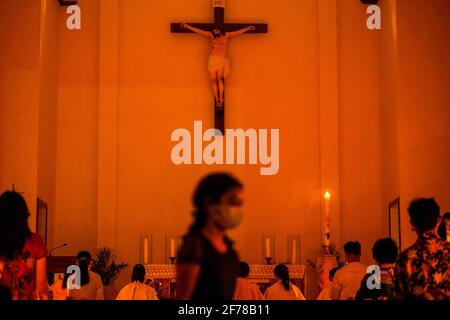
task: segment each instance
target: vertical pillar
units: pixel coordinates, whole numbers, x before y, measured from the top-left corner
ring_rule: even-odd
[[[116,242],[117,192],[117,171],[118,159],[117,155],[118,143],[117,135],[118,133],[118,63],[119,41],[119,0],[100,0],[100,32],[99,55],[99,118],[98,151],[98,168],[97,223],[97,247],[107,246],[115,249],[117,244]]]
[[[338,124],[339,120],[338,99],[338,45],[337,22],[337,0],[318,0],[318,33],[319,37],[318,41],[319,49],[319,84],[320,158],[320,177],[321,187],[320,198],[323,212],[324,206],[323,196],[325,191],[329,191],[331,195],[330,207],[331,225],[331,242],[340,245],[340,230],[339,199],[340,195],[339,190],[340,181],[339,170],[339,131]]]
[[[321,226],[322,233],[321,242],[323,242],[325,229],[324,213],[325,209],[325,205],[324,196],[325,192],[330,192],[329,213],[331,224],[330,230],[331,236],[330,242],[340,247],[340,243],[339,186],[339,136],[338,123],[339,119],[338,108],[338,49],[337,26],[337,0],[318,0],[318,27],[319,97],[319,104],[320,174],[320,193],[321,209]],[[319,286],[322,288],[326,287],[329,281],[329,270],[336,266],[336,261],[335,257],[323,255],[319,257],[317,261]]]

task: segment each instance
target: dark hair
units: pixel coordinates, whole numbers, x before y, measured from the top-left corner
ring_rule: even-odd
[[[283,264],[278,264],[274,269],[274,273],[281,281],[285,290],[289,291],[290,289],[290,281],[289,270],[287,266]]]
[[[91,261],[92,259],[92,257],[89,251],[80,251],[77,255],[77,260],[79,260],[83,259],[83,258]]]
[[[89,265],[92,259],[88,258],[91,256],[89,252],[85,251],[82,251],[78,253],[77,258],[77,264],[80,269],[80,285],[82,286],[88,284],[90,280],[89,273]],[[72,273],[68,273],[66,272],[63,279],[62,288],[65,289],[67,288],[67,283],[69,279],[70,276],[74,274],[74,272]]]
[[[30,215],[25,199],[19,193],[11,191],[6,191],[0,197],[0,256],[2,256],[9,260],[12,260],[22,253],[26,240],[31,237],[31,232],[28,225],[28,218]]]
[[[239,264],[238,273],[238,277],[245,278],[249,276],[250,272],[250,268],[248,264],[249,263],[244,262],[240,262]]]
[[[438,233],[440,237],[444,240],[447,240],[446,220],[450,220],[450,212],[446,212],[442,217],[442,221],[438,228]]]
[[[439,217],[440,213],[440,209],[436,201],[432,198],[421,198],[412,201],[409,206],[408,211],[412,224],[416,230],[422,233],[429,231],[435,228],[437,224]]]
[[[341,268],[338,267],[336,267],[332,269],[329,271],[329,278],[332,279],[333,279],[336,272]]]
[[[88,284],[90,280],[89,273],[89,266],[92,259],[90,252],[86,251],[80,251],[77,255],[77,263],[80,268],[81,274],[81,286]]]
[[[221,34],[221,35],[225,35],[225,32],[222,27],[216,26],[214,26],[211,30],[211,32],[214,38],[218,38],[217,37],[214,32],[214,30],[219,30]]]
[[[70,276],[74,274],[74,272],[72,273],[68,273],[67,270],[69,266],[67,266],[66,269],[66,271],[64,275],[62,284],[62,288],[65,289],[67,288],[68,281]]]
[[[389,238],[383,238],[385,239],[380,239],[376,241],[372,249],[372,256],[378,263],[382,264],[389,263],[393,263],[396,261],[398,254],[398,248],[396,243],[393,239]]]
[[[214,173],[216,174],[211,174],[203,178],[197,186],[193,196],[193,204],[195,208],[194,216],[195,220],[191,226],[189,232],[191,234],[200,232],[201,230],[206,224],[208,218],[207,205],[219,203],[222,195],[235,188],[242,188],[243,186],[241,182],[236,178],[226,173]]]
[[[344,247],[344,251],[346,254],[361,255],[361,244],[357,241],[350,241],[346,243],[345,242],[343,249]]]
[[[133,267],[131,281],[134,282],[139,281],[137,282],[144,283],[146,271],[144,265],[140,264],[137,264]]]

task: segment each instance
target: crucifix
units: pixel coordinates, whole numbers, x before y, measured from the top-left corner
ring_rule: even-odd
[[[16,191],[14,182],[12,185],[12,191],[15,192],[16,192],[20,194],[24,194],[24,192],[20,192]]]
[[[230,68],[230,62],[226,57],[227,39],[246,33],[268,33],[268,24],[237,24],[225,23],[224,18],[225,4],[225,0],[213,0],[214,16],[214,23],[171,23],[171,33],[196,33],[204,36],[210,38],[212,46],[211,53],[208,62],[208,70],[210,74],[214,96],[215,114],[215,128],[224,134],[225,102],[224,92],[225,84],[225,80]]]

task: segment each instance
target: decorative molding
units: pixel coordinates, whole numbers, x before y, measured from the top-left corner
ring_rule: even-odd
[[[176,265],[156,265],[145,265],[146,271],[146,277],[152,279],[165,279],[176,280]],[[269,280],[274,279],[273,271],[275,266],[273,265],[250,265],[250,272],[249,279],[253,282],[264,282]],[[287,265],[289,269],[289,274],[292,279],[304,279],[305,275],[305,265]]]

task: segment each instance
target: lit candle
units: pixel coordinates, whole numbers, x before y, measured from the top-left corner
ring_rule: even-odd
[[[265,254],[266,258],[271,258],[271,253],[270,242],[270,238],[266,238],[265,241]]]
[[[324,195],[324,245],[326,246],[330,246],[330,224],[331,220],[330,213],[330,204],[331,196],[330,192],[326,191]]]
[[[292,243],[292,259],[291,263],[294,264],[298,263],[297,262],[297,241],[294,239]]]
[[[329,213],[330,209],[330,202],[331,196],[330,192],[326,191],[328,192],[325,192],[324,196],[325,206],[325,213]]]
[[[175,239],[171,238],[170,241],[170,258],[174,258],[176,257],[175,246]]]
[[[144,264],[148,264],[148,240],[146,237],[144,240]]]

